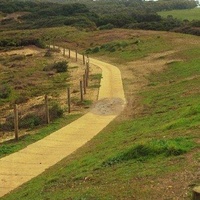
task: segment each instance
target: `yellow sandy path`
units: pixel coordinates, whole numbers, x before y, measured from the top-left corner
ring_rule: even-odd
[[[99,66],[102,70],[102,75],[101,86],[99,92],[99,97],[98,97],[100,104],[95,107],[89,112],[77,120],[39,141],[30,145],[24,149],[10,155],[1,159],[0,160],[0,197],[1,197],[28,181],[42,173],[48,168],[52,166],[76,150],[90,140],[112,121],[120,112],[125,104],[125,100],[120,71],[118,68],[114,66],[95,59],[90,59],[90,66],[94,65]],[[108,112],[109,108],[111,112]]]

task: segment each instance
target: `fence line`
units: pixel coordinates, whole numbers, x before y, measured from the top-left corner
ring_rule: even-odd
[[[89,71],[89,59],[88,55],[82,54],[82,62],[83,66],[85,66],[84,74],[83,74],[79,83],[80,97],[80,101],[83,102],[84,100],[84,96],[86,93],[86,88],[88,87]],[[19,135],[19,119],[18,110],[18,106],[16,103],[14,106],[14,126],[15,140],[18,140],[19,138],[18,133]],[[44,106],[45,110],[44,113],[46,124],[50,124],[50,120],[49,105],[47,93],[44,97]],[[71,113],[71,90],[69,86],[67,89],[67,97],[68,113]],[[47,48],[56,50],[55,49],[57,48],[61,50],[63,56],[66,56],[66,50],[67,49],[63,48],[63,51],[53,43],[53,45],[48,45]],[[79,51],[75,50],[75,60],[78,61],[78,52]],[[71,49],[68,49],[68,58],[71,58]]]

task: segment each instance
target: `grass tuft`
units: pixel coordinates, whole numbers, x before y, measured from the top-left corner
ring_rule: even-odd
[[[181,137],[179,138],[164,140],[154,139],[141,144],[138,144],[124,151],[115,157],[111,158],[110,157],[107,161],[103,162],[103,166],[109,166],[113,165],[117,163],[131,160],[144,161],[148,159],[151,159],[160,156],[168,157],[171,156],[178,156],[188,152],[190,150],[195,147],[195,143],[189,139]]]

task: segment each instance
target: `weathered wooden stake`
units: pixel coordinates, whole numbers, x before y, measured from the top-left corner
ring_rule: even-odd
[[[65,48],[63,48],[63,56],[65,56]]]
[[[199,200],[200,198],[200,186],[198,186],[194,188],[193,191],[193,196],[192,200]]]
[[[50,122],[49,110],[48,105],[48,97],[49,96],[45,95],[45,111],[46,123],[49,124]]]
[[[85,65],[85,55],[83,53],[83,65]]]
[[[76,58],[76,62],[77,60],[77,53],[78,55],[77,50],[75,50]]]
[[[87,66],[87,77],[89,77],[89,63],[88,61],[86,68]]]
[[[88,76],[87,67],[85,70],[85,76],[86,84],[85,82],[87,88],[88,86]]]
[[[14,106],[14,124],[15,136],[15,140],[18,140],[18,131],[19,127],[18,116],[18,108],[16,103]]]
[[[80,82],[80,93],[81,103],[83,100],[83,84],[81,80]]]
[[[71,52],[69,48],[69,59],[71,56]]]
[[[83,89],[85,95],[86,93],[86,75],[84,73],[83,78]]]
[[[68,113],[72,112],[71,111],[71,101],[70,92],[70,88],[67,88],[67,92],[68,106]]]

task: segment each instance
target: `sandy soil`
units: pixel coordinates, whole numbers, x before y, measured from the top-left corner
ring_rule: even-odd
[[[30,55],[37,54],[41,52],[41,49],[38,48],[34,46],[28,46],[30,47],[25,47],[21,49],[16,50],[12,50],[4,52],[0,52],[0,56],[15,55],[26,55],[24,56]]]

